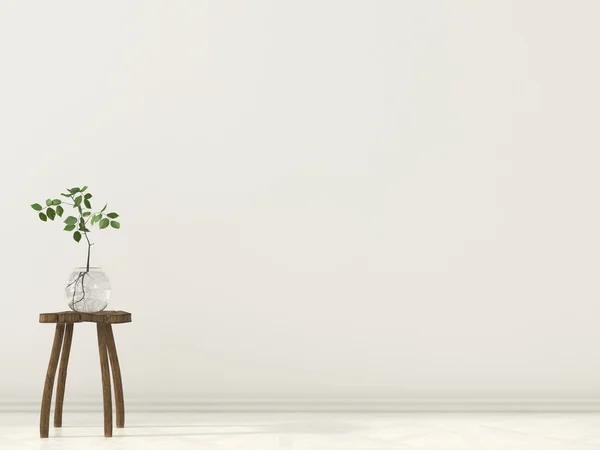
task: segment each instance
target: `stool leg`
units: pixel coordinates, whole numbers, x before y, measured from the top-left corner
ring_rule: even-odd
[[[102,323],[98,323],[97,328],[99,351],[101,369],[102,379],[103,403],[104,411],[104,433],[105,437],[112,437],[112,411],[111,388],[108,357],[107,354],[107,324]]]
[[[62,342],[64,334],[65,325],[61,323],[57,323],[54,338],[52,350],[47,371],[44,388],[41,407],[40,418],[40,438],[47,438],[49,433],[49,420],[53,386],[60,355]]]
[[[124,402],[122,382],[120,367],[112,327],[109,323],[106,328],[107,332],[107,346],[114,386],[114,390],[116,409],[116,428],[123,428],[125,423]]]
[[[54,415],[54,427],[62,427],[62,415],[68,365],[72,340],[74,325],[72,322],[65,325],[65,332],[63,341],[59,367],[58,372],[57,388],[56,395]]]

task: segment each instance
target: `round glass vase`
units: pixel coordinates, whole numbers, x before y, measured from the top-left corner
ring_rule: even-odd
[[[100,267],[91,267],[87,270],[86,267],[76,267],[69,277],[65,290],[66,299],[69,306],[73,311],[80,312],[98,312],[103,310],[107,307],[111,292],[111,285],[107,276]]]

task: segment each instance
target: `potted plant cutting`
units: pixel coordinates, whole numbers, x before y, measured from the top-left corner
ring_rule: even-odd
[[[107,306],[111,293],[111,287],[109,279],[101,268],[90,266],[91,247],[95,244],[90,241],[90,234],[96,225],[98,230],[120,228],[120,222],[116,221],[119,216],[116,212],[106,212],[107,203],[101,210],[93,211],[92,202],[93,195],[87,191],[88,186],[68,188],[66,193],[59,194],[66,199],[54,198],[47,198],[44,206],[39,203],[32,204],[31,208],[37,212],[40,220],[44,222],[61,220],[65,212],[64,207],[69,206],[73,208],[73,212],[62,221],[65,225],[63,229],[71,234],[74,241],[78,243],[84,238],[87,245],[87,257],[85,266],[75,268],[68,280],[65,289],[67,303],[72,310],[80,312],[96,312],[104,310]]]

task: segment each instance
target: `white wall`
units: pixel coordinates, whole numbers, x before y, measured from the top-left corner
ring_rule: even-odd
[[[99,204],[106,201],[122,214],[122,229],[97,235],[92,262],[105,267],[113,282],[112,308],[133,311],[134,323],[115,327],[128,399],[204,401],[208,399],[581,398],[600,397],[600,289],[599,138],[600,70],[598,55],[600,3],[592,1],[268,1],[167,1],[51,2],[14,0],[0,3],[0,230],[2,301],[0,399],[39,401],[54,327],[37,323],[38,312],[64,310],[63,282],[73,267],[84,263],[85,251],[55,224],[42,224],[28,206],[69,186],[87,184]],[[94,327],[77,325],[67,391],[71,398],[101,395]]]

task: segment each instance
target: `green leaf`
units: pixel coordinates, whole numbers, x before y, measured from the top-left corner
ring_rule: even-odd
[[[81,203],[83,199],[82,196],[79,196],[75,198],[74,204],[75,206],[79,206]]]
[[[44,208],[40,205],[41,204],[35,203],[30,206],[36,211],[40,211]]]
[[[64,228],[65,231],[69,231],[69,232],[75,229],[75,225],[66,225]]]
[[[87,190],[88,186],[84,186],[81,188],[81,192],[85,192],[83,191]]]
[[[56,214],[60,217],[62,217],[64,211],[63,207],[59,205],[59,206],[56,207]]]
[[[100,229],[104,229],[104,228],[108,227],[110,222],[109,219],[105,218],[101,220],[100,221],[99,225]]]
[[[78,221],[78,219],[77,218],[73,216],[70,216],[66,218],[64,222],[65,223],[69,225],[75,225]]]
[[[111,221],[110,224],[113,228],[118,229],[120,228],[120,223],[116,221]]]
[[[85,199],[84,202],[85,207],[89,209],[91,209],[91,204],[89,200]]]
[[[73,235],[74,240],[77,242],[79,242],[81,239],[81,233],[78,231],[76,231]]]
[[[119,215],[117,213],[113,212],[109,213],[108,212],[107,216],[112,219],[115,219],[119,217]]]
[[[87,211],[83,213],[83,217],[87,217],[91,215],[91,212]]]
[[[57,206],[55,205],[60,205],[62,203],[60,199],[53,199],[52,201],[52,205]]]
[[[64,196],[65,197],[69,197],[72,195],[70,194],[61,193],[60,195]]]
[[[88,193],[84,195],[84,198],[87,199],[92,198],[92,194]]]
[[[50,220],[54,220],[56,213],[55,215],[55,211],[52,207],[48,207],[46,212],[47,216]]]
[[[105,204],[105,205],[100,212],[104,212],[107,206],[107,204]]]
[[[47,221],[47,217],[44,213],[40,212],[39,214],[39,218],[43,221],[45,222]]]
[[[80,192],[80,189],[77,187],[73,187],[75,188],[68,189],[71,194],[76,194],[74,193]]]
[[[46,202],[46,206],[50,206],[52,205],[52,201],[51,199],[47,199]]]
[[[102,214],[97,214],[93,216],[91,220],[91,225],[93,225],[102,218]]]

